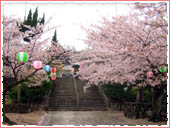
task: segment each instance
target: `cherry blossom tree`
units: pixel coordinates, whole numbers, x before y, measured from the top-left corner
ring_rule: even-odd
[[[140,16],[144,17],[143,23],[146,25],[148,25],[154,28],[159,28],[164,29],[162,30],[168,34],[168,29],[167,31],[168,24],[167,19],[168,21],[167,8],[167,3],[165,2],[160,2],[158,3],[135,3],[135,4],[134,8],[138,10],[140,15]]]
[[[81,76],[81,78],[88,81],[87,87],[93,85],[91,84],[98,85],[102,83],[113,82],[116,80],[121,83],[128,82],[133,85],[137,85],[136,81],[138,81],[138,87],[146,86],[150,86],[152,90],[153,97],[152,102],[153,109],[152,113],[151,120],[156,121],[160,119],[161,104],[163,95],[163,93],[166,89],[167,85],[167,74],[159,71],[160,65],[167,65],[167,21],[163,19],[163,23],[161,18],[166,19],[164,16],[160,16],[158,15],[162,15],[158,13],[157,14],[159,18],[155,18],[156,22],[160,24],[160,23],[165,25],[155,25],[153,20],[149,23],[149,16],[143,19],[142,14],[134,14],[129,16],[113,17],[111,21],[104,17],[100,25],[92,25],[91,29],[87,29],[87,40],[84,41],[89,45],[89,49],[86,50],[79,54],[73,56],[72,58],[73,62],[79,62],[81,67],[79,73]],[[153,72],[153,78],[147,78],[146,74],[149,70]],[[160,10],[164,5],[160,4]],[[154,14],[156,12],[153,10]],[[153,5],[158,6],[159,5]]]
[[[12,87],[17,86],[23,83],[27,83],[29,86],[33,86],[40,85],[43,79],[44,80],[48,80],[48,76],[44,70],[42,70],[42,68],[38,70],[34,69],[32,65],[34,61],[38,60],[42,61],[43,65],[43,66],[49,64],[47,65],[55,66],[65,62],[65,61],[69,56],[69,50],[65,49],[58,43],[53,43],[49,44],[49,39],[43,39],[42,36],[44,33],[50,31],[50,30],[56,28],[50,28],[46,27],[47,26],[49,22],[43,25],[42,24],[38,24],[36,28],[34,28],[25,25],[25,27],[28,27],[30,31],[26,31],[25,33],[19,31],[19,27],[18,26],[21,22],[17,19],[18,20],[11,18],[4,17],[3,20],[3,73],[3,103],[5,106],[5,97],[7,92],[9,92]],[[18,52],[22,51],[26,52],[30,55],[29,56],[28,62],[22,64],[18,62],[16,57]],[[37,31],[40,32],[33,37],[30,37],[30,42],[25,42],[23,41],[24,37],[29,37],[29,34],[37,33]],[[47,30],[44,29],[45,27],[48,28]],[[5,80],[10,80],[10,83],[9,81]]]

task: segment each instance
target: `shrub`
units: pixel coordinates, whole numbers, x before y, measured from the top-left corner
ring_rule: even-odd
[[[107,96],[114,101],[125,101],[123,100],[128,101],[135,101],[136,99],[137,90],[133,87],[128,87],[128,88],[125,92],[124,90],[125,86],[127,88],[126,82],[125,84],[116,83],[112,84],[113,83],[108,83],[104,85],[103,84],[103,88],[104,92],[106,95]]]
[[[42,97],[48,94],[49,91],[52,87],[52,82],[50,81],[43,81],[41,86],[37,86],[29,87],[26,85],[25,84],[21,85],[20,90],[20,103],[41,103]],[[15,102],[17,102],[18,94],[18,86],[15,86],[9,93],[9,97]]]
[[[143,88],[144,102],[147,103],[151,103],[152,101],[152,94],[149,87],[145,87]]]

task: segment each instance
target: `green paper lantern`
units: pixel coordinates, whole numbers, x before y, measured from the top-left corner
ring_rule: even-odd
[[[160,72],[164,73],[167,72],[168,69],[167,66],[162,66],[159,68]]]
[[[17,55],[17,60],[19,63],[23,63],[27,62],[29,57],[28,53],[24,52],[19,52]]]

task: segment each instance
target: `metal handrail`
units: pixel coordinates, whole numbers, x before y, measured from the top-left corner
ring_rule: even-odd
[[[74,86],[76,95],[77,101],[77,106],[79,106],[79,95],[77,90],[77,86],[74,75],[72,75],[73,79]]]

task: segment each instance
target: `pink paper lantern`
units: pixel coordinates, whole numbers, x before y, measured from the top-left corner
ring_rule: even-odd
[[[148,78],[152,78],[153,76],[153,72],[152,71],[148,71],[146,74],[146,75]]]
[[[42,67],[42,62],[40,61],[34,61],[33,63],[33,67],[38,70],[39,69]]]

